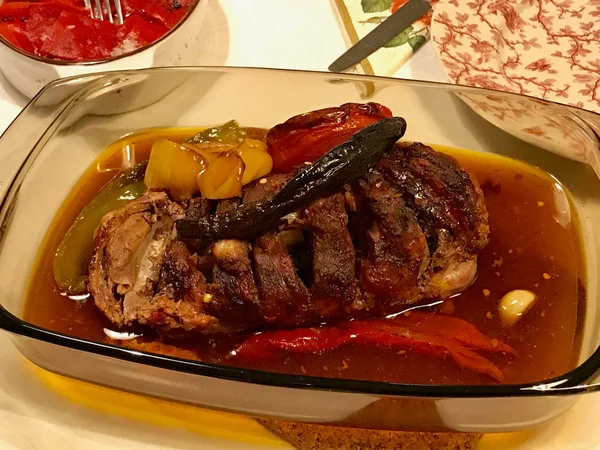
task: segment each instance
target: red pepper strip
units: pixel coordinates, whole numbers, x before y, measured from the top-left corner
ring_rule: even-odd
[[[163,25],[169,29],[172,29],[184,16],[191,5],[191,0],[153,0],[146,5],[145,10],[145,14],[152,20]]]
[[[516,357],[516,351],[511,347],[497,339],[492,339],[480,332],[475,326],[464,320],[449,316],[427,313],[419,311],[411,311],[408,316],[401,315],[393,320],[382,319],[371,321],[379,323],[382,328],[392,333],[396,323],[400,323],[402,328],[407,327],[412,327],[424,333],[444,338],[454,339],[460,342],[464,347],[474,350],[481,350],[491,352],[499,352]]]
[[[29,19],[27,20],[26,31],[27,35],[32,46],[37,50],[41,48],[45,40],[47,40],[50,33],[54,26],[55,21],[57,20],[64,8],[59,4],[51,2],[46,2],[42,3],[35,3],[31,4],[29,15]]]
[[[17,23],[4,23],[0,22],[0,35],[8,41],[17,47],[22,49],[28,52],[34,52],[34,49],[27,36],[25,32],[25,22]]]
[[[13,24],[4,23],[0,23],[0,36],[1,36],[9,42],[17,47],[20,47],[20,43],[13,29],[10,25],[12,25]]]
[[[357,131],[384,118],[392,117],[391,111],[387,108],[376,103],[359,104],[353,103],[348,103],[337,107],[323,109],[292,117],[285,122],[274,127],[269,131],[266,138],[269,152],[273,160],[273,170],[280,172],[288,172],[295,166],[308,162],[313,162],[337,145],[346,141]]]
[[[161,24],[158,24],[149,22],[144,18],[137,14],[131,14],[125,23],[119,30],[117,36],[119,42],[127,42],[132,45],[135,45],[135,48],[141,47],[156,41],[166,33],[169,30]]]
[[[117,45],[116,26],[107,21],[101,21],[67,11],[63,11],[55,22],[52,28],[48,33],[48,37],[43,43],[39,51],[41,55],[59,58],[66,60],[90,60],[106,58],[111,55],[111,50]]]
[[[252,336],[243,342],[232,354],[241,359],[262,359],[272,357],[283,351],[298,353],[324,353],[349,343],[356,345],[378,348],[399,349],[409,349],[419,354],[428,356],[449,357],[461,366],[489,376],[500,382],[504,380],[502,372],[492,362],[468,348],[452,336],[441,336],[419,329],[419,325],[409,322],[403,324],[404,315],[395,319],[385,320],[366,320],[346,322],[339,327],[324,327],[316,329],[306,328],[268,332]],[[494,346],[491,339],[476,330],[477,347],[493,351],[504,352],[503,348],[507,349],[506,353],[515,354],[514,350],[504,344]],[[455,320],[454,327],[459,323],[468,325],[466,333],[462,328],[459,334],[464,337],[471,335],[470,324],[459,319],[439,316],[443,323],[447,319]]]
[[[29,17],[30,2],[9,2],[8,3],[0,4],[0,22],[5,23],[16,23],[24,21]]]

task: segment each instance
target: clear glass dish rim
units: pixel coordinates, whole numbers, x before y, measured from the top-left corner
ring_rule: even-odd
[[[330,378],[280,373],[234,367],[178,358],[146,352],[80,338],[49,330],[25,321],[8,312],[0,302],[0,329],[16,335],[89,353],[183,373],[239,382],[283,388],[321,390],[343,393],[403,397],[423,397],[444,399],[467,398],[539,397],[582,394],[600,390],[600,384],[585,385],[585,382],[600,373],[600,346],[582,363],[565,374],[553,378],[530,383],[499,385],[427,385]],[[21,116],[27,114],[30,107],[49,90],[77,80],[100,80],[109,77],[165,71],[190,72],[244,72],[248,71],[294,73],[325,78],[338,77],[349,81],[362,82],[380,82],[441,88],[448,91],[498,94],[522,97],[576,111],[580,108],[524,95],[446,83],[354,74],[338,74],[329,72],[272,68],[209,66],[194,67],[178,66],[100,72],[55,80],[46,85],[23,109],[1,136],[0,140]],[[3,230],[9,220],[12,201],[28,171],[28,162],[36,145],[34,145],[25,158],[0,201],[0,248],[3,240]],[[584,118],[576,114],[578,118],[586,123],[599,142],[600,138],[594,128]],[[68,109],[66,105],[52,122],[58,122]],[[77,96],[78,92],[70,96],[68,104],[78,101]],[[583,109],[588,114],[600,115]]]

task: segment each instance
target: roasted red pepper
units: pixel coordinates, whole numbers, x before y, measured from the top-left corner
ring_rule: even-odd
[[[0,10],[0,22],[20,22],[24,21],[29,17],[30,2],[12,2],[10,3],[3,4]]]
[[[149,44],[157,40],[169,30],[164,25],[157,23],[151,23],[138,14],[131,14],[125,22],[118,32],[117,37],[120,42],[135,42],[141,46]]]
[[[475,351],[481,351],[516,356],[515,350],[501,341],[487,337],[466,321],[452,317],[420,312],[412,312],[408,315],[400,315],[393,319],[361,320],[344,322],[335,326],[326,326],[318,328],[302,328],[269,332],[253,335],[242,343],[232,354],[236,358],[247,360],[262,359],[272,357],[283,351],[295,353],[324,353],[350,343],[357,345],[370,347],[409,350],[422,355],[451,358],[461,366],[489,376],[498,381],[504,381],[504,376],[500,369],[489,360]]]
[[[112,49],[117,45],[116,27],[109,22],[94,20],[89,17],[67,11],[63,11],[57,19],[40,49],[40,53],[52,57],[71,60],[91,60],[107,58],[111,56]]]
[[[303,164],[305,162],[313,162],[339,144],[346,141],[358,130],[382,119],[392,117],[391,111],[384,106],[374,103],[360,104],[349,103],[336,107],[323,109],[292,117],[287,121],[272,128],[267,135],[268,150],[273,160],[273,170],[280,172],[289,172],[294,166]]]
[[[87,61],[100,60],[130,52],[155,41],[164,35],[183,18],[191,6],[193,0],[123,0],[124,25],[116,25],[109,22],[91,19],[89,11],[85,8],[83,0],[41,0],[28,2],[9,0],[0,1],[0,37],[27,52],[40,56],[69,61]]]

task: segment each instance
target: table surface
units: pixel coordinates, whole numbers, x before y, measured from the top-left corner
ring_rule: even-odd
[[[213,412],[110,390],[45,372],[24,360],[13,347],[7,335],[0,333],[0,449],[147,449],[226,449],[291,448],[270,434],[252,420],[241,416]],[[198,64],[286,68],[293,69],[324,70],[346,47],[331,5],[327,0],[304,0],[295,2],[276,0],[208,0],[208,10],[201,43],[204,50]],[[566,414],[552,423],[532,431],[485,436],[479,444],[480,450],[563,449],[600,449],[600,431],[596,431],[600,412],[600,396],[587,396]],[[444,74],[431,45],[427,44],[405,65],[396,73],[397,77],[445,82]],[[27,101],[0,76],[0,133],[9,125]]]

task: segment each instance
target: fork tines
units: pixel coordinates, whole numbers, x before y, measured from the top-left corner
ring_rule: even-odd
[[[92,0],[84,0],[85,7],[90,11],[90,15],[93,19],[97,19],[102,21],[107,20],[112,23],[123,24],[123,15],[120,0],[113,0],[114,7],[111,7],[111,0],[103,0],[104,8],[100,0],[93,0],[94,2],[92,5]],[[114,8],[114,14],[112,10]]]

